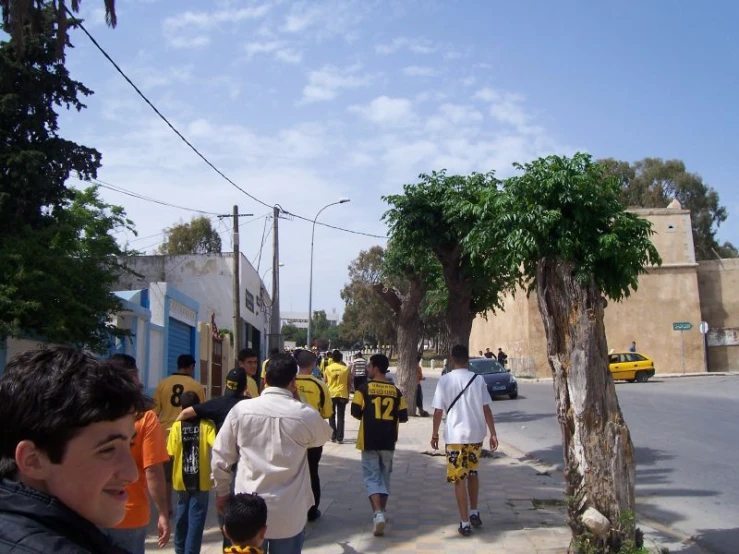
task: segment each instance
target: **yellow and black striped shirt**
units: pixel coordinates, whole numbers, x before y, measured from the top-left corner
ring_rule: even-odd
[[[408,421],[408,412],[405,400],[400,390],[390,382],[373,380],[362,385],[355,392],[351,407],[351,415],[360,421],[360,427],[356,447],[360,450],[394,450],[398,435],[399,423]]]

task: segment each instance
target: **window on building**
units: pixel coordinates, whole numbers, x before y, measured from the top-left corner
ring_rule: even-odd
[[[255,312],[255,299],[254,295],[247,290],[245,292],[245,300],[246,308],[253,313]]]

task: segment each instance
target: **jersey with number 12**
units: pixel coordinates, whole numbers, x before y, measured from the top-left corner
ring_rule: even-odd
[[[161,381],[158,386],[154,396],[155,404],[154,410],[159,417],[160,423],[168,433],[174,422],[182,410],[181,405],[181,395],[187,391],[195,392],[198,396],[201,402],[206,401],[204,386],[187,374],[176,373]]]
[[[361,386],[355,392],[351,407],[351,415],[360,420],[360,427],[356,446],[360,450],[394,450],[398,435],[398,429],[399,423],[408,421],[408,413],[405,399],[400,391],[394,384],[384,381],[369,381]]]

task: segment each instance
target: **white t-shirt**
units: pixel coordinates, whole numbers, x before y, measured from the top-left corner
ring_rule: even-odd
[[[444,443],[449,444],[465,444],[480,443],[484,441],[487,431],[483,407],[492,403],[483,376],[478,376],[454,405],[451,412],[447,412],[444,430]],[[467,369],[455,369],[442,376],[438,382],[432,403],[432,408],[446,411],[457,396],[465,387],[475,374]]]

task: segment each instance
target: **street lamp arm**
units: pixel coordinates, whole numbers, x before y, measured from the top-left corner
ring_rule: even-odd
[[[349,198],[343,198],[338,201],[330,203],[319,210],[314,219],[312,225],[311,242],[310,265],[309,292],[308,321],[306,342],[307,342],[306,346],[310,348],[312,344],[312,291],[313,269],[314,240],[316,223],[318,218],[323,211],[332,206],[345,203],[350,201]]]

